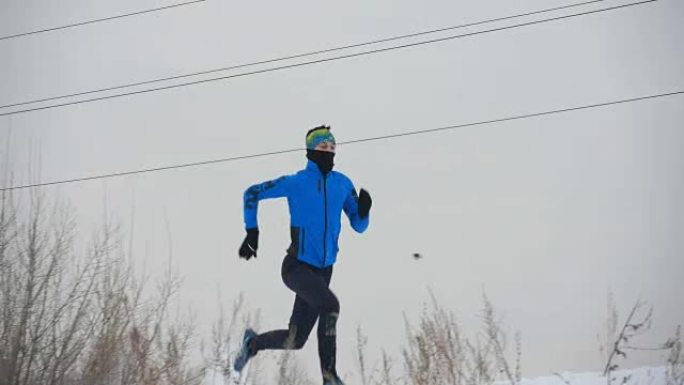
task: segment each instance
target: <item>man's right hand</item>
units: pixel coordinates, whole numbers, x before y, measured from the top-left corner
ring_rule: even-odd
[[[258,228],[252,228],[246,230],[247,234],[239,250],[239,257],[248,260],[253,257],[257,258],[257,253],[259,232]]]

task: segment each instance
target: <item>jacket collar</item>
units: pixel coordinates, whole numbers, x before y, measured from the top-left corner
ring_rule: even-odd
[[[307,164],[305,169],[306,171],[315,173],[316,176],[322,177],[323,175],[318,166],[315,162],[312,161],[307,159]]]

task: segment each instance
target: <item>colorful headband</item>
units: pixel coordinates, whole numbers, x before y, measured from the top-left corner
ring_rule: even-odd
[[[327,142],[334,144],[336,144],[335,138],[330,131],[329,127],[322,127],[319,129],[317,129],[308,134],[306,138],[306,145],[307,149],[313,150],[317,146],[322,143]]]

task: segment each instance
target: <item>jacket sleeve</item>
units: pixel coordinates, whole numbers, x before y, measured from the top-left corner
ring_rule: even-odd
[[[253,185],[246,190],[243,197],[244,205],[244,220],[246,229],[254,228],[258,227],[257,215],[258,211],[258,204],[259,200],[283,197],[287,197],[290,193],[292,183],[294,175],[287,175],[276,179]]]
[[[358,213],[358,196],[354,186],[350,184],[349,192],[343,206],[343,209],[350,221],[351,226],[355,231],[359,233],[363,233],[367,229],[369,225],[369,216],[362,219]]]

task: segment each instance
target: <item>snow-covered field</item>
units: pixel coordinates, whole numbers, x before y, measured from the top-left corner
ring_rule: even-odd
[[[666,369],[663,367],[646,367],[635,369],[621,370],[613,372],[611,384],[616,385],[666,385]],[[522,380],[521,385],[607,385],[609,380],[600,373],[578,373],[565,372],[552,375]]]
[[[520,385],[605,385],[609,384],[608,379],[600,373],[594,372],[581,373],[563,372],[552,375],[533,378],[526,378],[521,381]],[[610,383],[612,385],[667,385],[666,376],[666,368],[662,367],[644,367],[642,368],[614,371]],[[231,385],[239,383],[229,378],[224,378],[220,371],[209,372],[205,378],[204,385]],[[495,382],[495,385],[508,385],[508,381]],[[347,385],[354,385],[354,384],[347,380]]]

